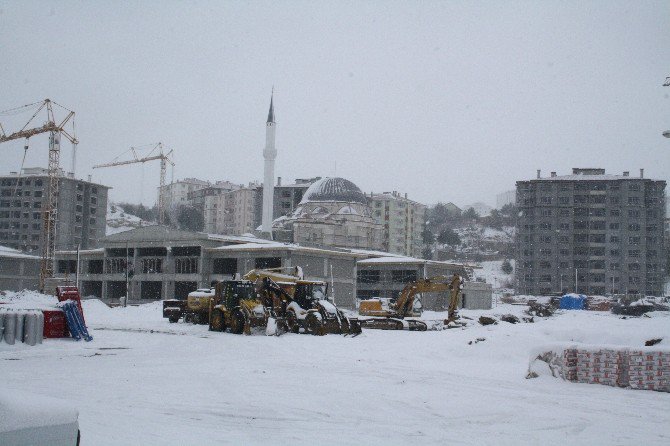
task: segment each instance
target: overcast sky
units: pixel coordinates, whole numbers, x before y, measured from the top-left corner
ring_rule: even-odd
[[[477,201],[495,204],[495,194],[514,188],[515,181],[534,177],[537,169],[567,174],[572,167],[604,167],[610,173],[645,168],[645,176],[670,180],[670,141],[660,134],[670,128],[670,87],[660,86],[670,73],[670,2],[564,2],[440,2],[414,1],[174,2],[164,0],[136,2],[36,2],[0,1],[0,111],[49,98],[75,111],[79,147],[77,175],[111,186],[112,200],[154,203],[159,179],[159,163],[91,170],[93,164],[111,161],[129,148],[160,141],[175,151],[175,178],[191,177],[246,183],[263,178],[263,149],[270,92],[274,84],[278,155],[275,174],[285,179],[335,175],[350,179],[365,192],[398,191],[426,204],[451,201],[462,206]],[[20,169],[23,141],[1,144],[0,174]],[[47,136],[33,137],[25,166],[47,166]],[[16,130],[17,117],[0,116],[7,133]],[[63,144],[62,166],[70,167],[70,144]]]

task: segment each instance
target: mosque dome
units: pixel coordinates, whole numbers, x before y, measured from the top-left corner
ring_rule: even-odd
[[[342,178],[337,177],[333,178],[324,178],[312,184],[306,191],[300,204],[312,202],[342,202],[367,204],[367,199],[360,189],[352,182]]]

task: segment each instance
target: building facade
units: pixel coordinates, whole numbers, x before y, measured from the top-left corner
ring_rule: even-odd
[[[47,191],[49,180],[47,168],[25,168],[20,176],[16,173],[0,177],[0,244],[29,253],[40,253],[44,242],[42,209],[47,198]],[[68,176],[59,175],[58,208],[55,245],[56,249],[75,249],[79,244],[83,250],[96,246],[96,240],[105,236],[108,192],[109,187]]]
[[[29,255],[15,249],[9,248],[4,246],[0,246],[0,290],[20,291],[25,289],[32,290],[37,290],[39,286],[40,265],[41,259],[39,256]]]
[[[211,195],[206,198],[204,209],[204,232],[216,234],[235,235],[241,235],[254,232],[255,212],[258,194],[255,185],[252,184],[248,187],[243,187],[217,195]]]
[[[274,220],[273,230],[276,240],[296,243],[307,246],[368,249],[377,250],[381,249],[382,226],[373,219],[368,199],[355,184],[348,180],[336,177],[322,179],[312,184],[304,194],[300,204],[291,215]]]
[[[294,183],[288,184],[282,184],[282,178],[278,177],[275,187],[273,189],[274,198],[273,199],[273,220],[283,216],[290,215],[298,206],[301,201],[304,194],[311,184],[321,179],[320,177],[305,179],[296,179]],[[254,223],[255,227],[261,226],[262,210],[262,202],[260,198],[256,198],[255,204]],[[261,198],[262,192],[262,186],[257,186],[256,195]]]
[[[163,194],[163,202],[166,210],[174,210],[179,206],[189,204],[189,194],[201,189],[204,189],[211,186],[211,183],[207,181],[194,178],[184,178],[186,179],[176,181],[164,186],[162,190],[159,187],[159,194]]]
[[[517,224],[517,247],[516,268],[517,294],[544,294],[571,291],[592,295],[621,294],[662,295],[665,272],[664,234],[665,196],[665,182],[644,178],[643,169],[638,177],[631,177],[627,171],[620,175],[606,175],[604,169],[573,169],[572,175],[558,176],[553,171],[550,177],[541,178],[539,170],[536,179],[516,182],[516,202],[520,212]]]
[[[407,193],[403,196],[397,192],[393,191],[379,194],[371,194],[372,215],[376,222],[382,226],[382,251],[409,256],[418,257],[422,256],[422,231],[425,220],[426,206],[407,198]]]

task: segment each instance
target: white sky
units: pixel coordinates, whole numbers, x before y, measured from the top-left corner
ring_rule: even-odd
[[[49,97],[75,111],[79,148],[77,177],[93,174],[93,180],[112,186],[111,199],[152,204],[159,178],[159,164],[90,170],[93,164],[110,161],[130,147],[160,141],[175,151],[175,178],[227,179],[239,183],[262,179],[265,127],[270,91],[274,84],[278,155],[275,174],[287,179],[339,175],[356,183],[365,192],[398,190],[421,202],[452,201],[460,205],[481,201],[495,205],[495,194],[513,189],[516,180],[534,178],[536,169],[567,174],[572,167],[604,167],[611,173],[645,168],[645,176],[670,180],[670,141],[660,134],[670,127],[670,87],[660,86],[670,73],[670,2],[536,2],[372,2],[182,2],[160,1],[126,2],[0,2],[0,111]],[[0,145],[0,174],[20,169],[23,140]],[[25,166],[47,165],[47,136],[33,137]],[[16,117],[0,116],[7,133],[16,130]],[[70,145],[65,143],[61,165],[70,166]]]

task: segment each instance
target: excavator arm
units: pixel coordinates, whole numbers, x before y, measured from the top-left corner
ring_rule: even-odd
[[[401,292],[396,302],[396,311],[400,317],[406,317],[413,307],[414,301],[417,294],[428,292],[437,292],[450,291],[449,312],[455,311],[462,286],[463,279],[455,273],[450,282],[447,282],[448,279],[444,276],[438,276],[426,279],[420,279],[407,285]]]

